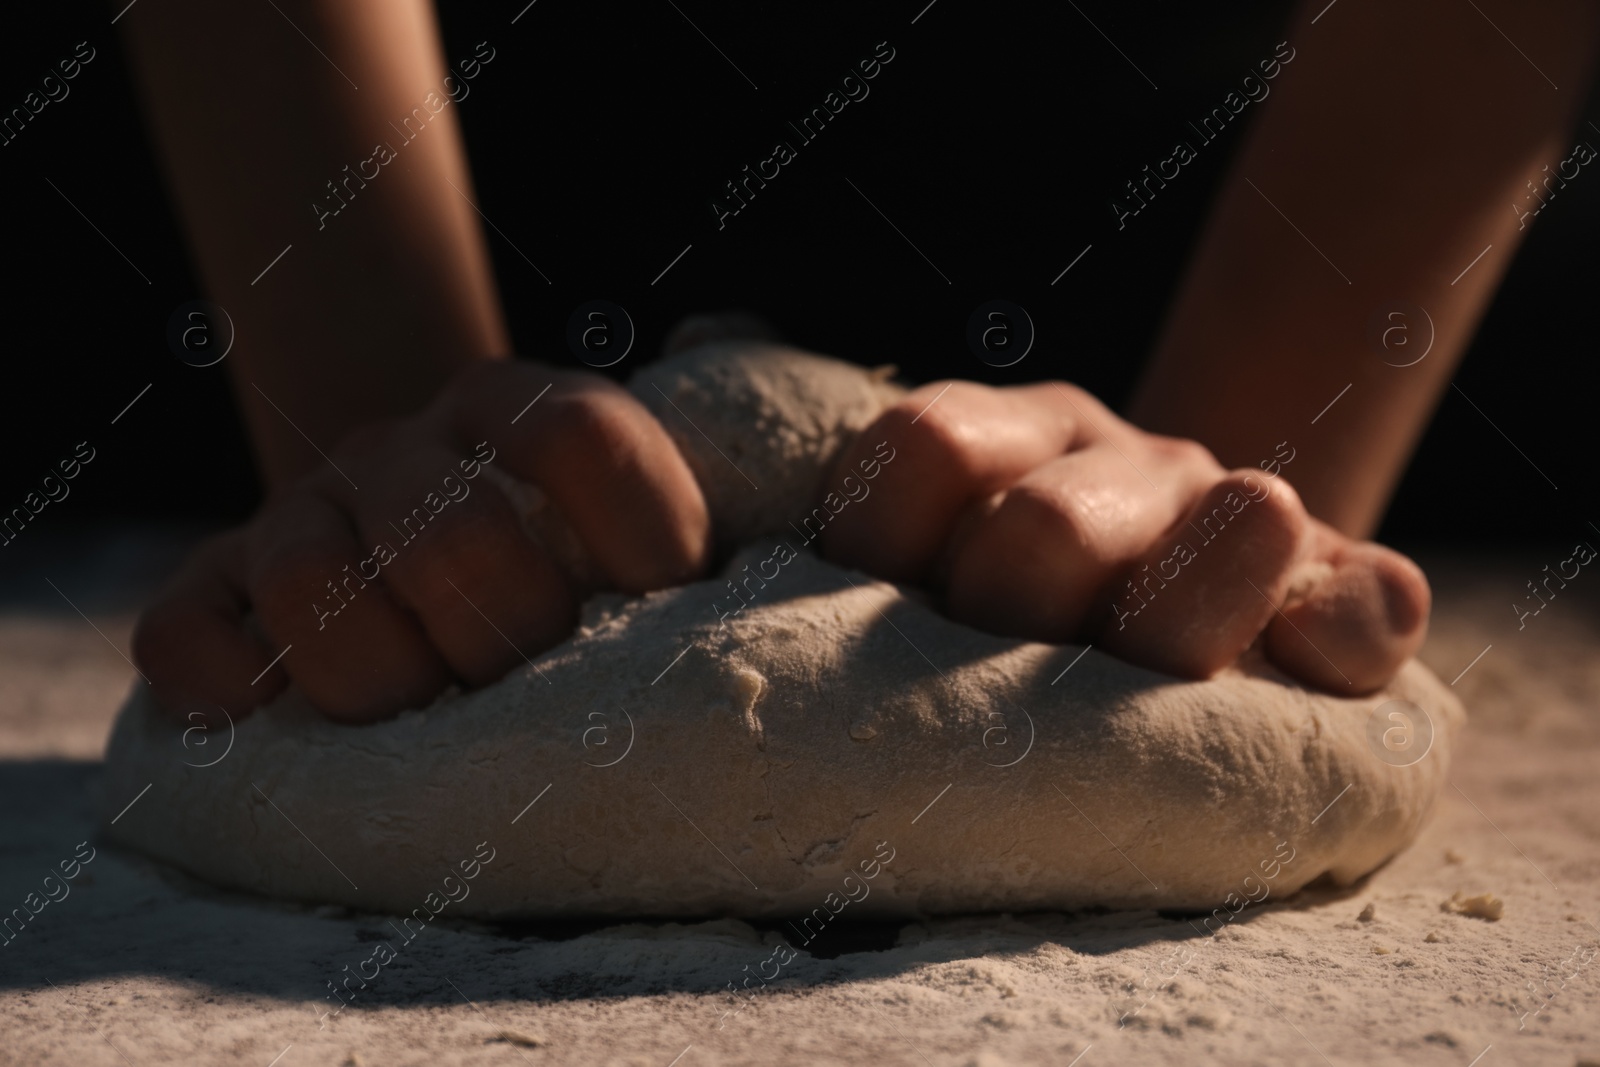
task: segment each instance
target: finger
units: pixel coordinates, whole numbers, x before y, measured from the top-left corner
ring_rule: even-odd
[[[1292,591],[1281,612],[1268,626],[1265,645],[1268,656],[1284,670],[1302,680],[1330,691],[1365,693],[1381,687],[1420,646],[1426,634],[1432,596],[1425,576],[1416,564],[1393,550],[1372,543],[1356,543],[1319,524],[1320,562],[1310,567],[1311,579],[1303,592]]]
[[[1033,468],[1087,442],[1094,432],[1083,422],[1083,407],[1103,414],[1108,422],[1119,421],[1081,390],[1051,382],[1002,390],[960,381],[926,384],[887,409],[847,448],[835,468],[834,481],[872,469],[881,474],[868,497],[843,510],[820,528],[823,548],[831,559],[898,582],[927,579],[961,513],[975,502],[1009,486]]]
[[[395,603],[379,575],[358,565],[371,554],[361,548],[349,519],[327,499],[304,492],[281,501],[264,513],[250,528],[247,586],[262,627],[278,648],[288,648],[281,662],[308,700],[331,717],[350,722],[372,721],[429,701],[451,682],[451,673],[414,617]]]
[[[1110,581],[1146,552],[1191,509],[1202,492],[1221,476],[1221,468],[1205,450],[1191,443],[1151,437],[1139,448],[1137,469],[1129,456],[1102,443],[1075,451],[1037,467],[1003,492],[970,531],[957,531],[952,540],[946,607],[953,618],[980,629],[1043,640],[1068,641],[1080,635],[1087,615],[1100,600]]]
[[[1183,677],[1206,678],[1235,661],[1265,628],[1285,596],[1293,566],[1303,554],[1310,522],[1296,493],[1281,479],[1268,483],[1256,471],[1234,471],[1205,493],[1183,522],[1143,555],[1112,594],[1111,617],[1099,642],[1109,652],[1134,663]]]
[[[544,490],[574,530],[611,587],[636,594],[688,581],[702,572],[710,555],[710,519],[703,496],[686,462],[650,412],[624,389],[598,376],[556,371],[534,364],[499,361],[475,369],[463,379],[444,414],[453,435],[469,452],[487,442],[479,457]]]
[[[425,440],[409,445],[396,439],[378,461],[361,467],[361,492],[345,491],[343,503],[353,509],[362,544],[375,546],[356,566],[360,575],[380,575],[396,601],[414,614],[431,643],[456,675],[475,687],[498,679],[513,665],[563,640],[577,623],[577,598],[567,578],[547,551],[528,538],[507,498],[487,478],[472,479],[459,470],[457,455]]]
[[[158,703],[181,717],[219,707],[238,717],[273,698],[287,685],[288,677],[281,665],[271,664],[276,653],[244,624],[248,604],[244,584],[244,532],[233,531],[202,544],[140,617],[132,637],[132,657],[148,680]]]

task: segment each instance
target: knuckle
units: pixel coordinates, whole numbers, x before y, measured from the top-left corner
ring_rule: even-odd
[[[626,395],[604,390],[585,389],[561,394],[553,393],[549,399],[549,407],[534,425],[535,430],[551,442],[559,442],[571,447],[600,449],[606,452],[613,451],[617,445],[637,435],[641,420],[649,416],[634,405]]]
[[[1036,386],[1042,391],[1046,390],[1059,396],[1063,396],[1077,406],[1082,407],[1088,405],[1098,409],[1103,406],[1098,398],[1091,393],[1076,384],[1061,379],[1053,379],[1037,383]]]
[[[1203,522],[1208,515],[1224,526],[1236,516],[1248,516],[1249,525],[1269,539],[1263,543],[1290,547],[1300,544],[1310,533],[1310,519],[1297,493],[1282,479],[1270,479],[1254,468],[1241,468],[1225,472],[1201,498],[1193,513]]]
[[[1061,403],[1065,402],[1069,410],[1063,413],[1076,423],[1086,420],[1095,427],[1109,429],[1114,433],[1128,428],[1128,424],[1091,392],[1073,383],[1061,380],[1049,380],[1016,388],[1027,391],[1058,409]]]
[[[1230,471],[1223,481],[1240,491],[1249,494],[1265,494],[1265,502],[1269,508],[1297,521],[1308,521],[1308,515],[1299,495],[1288,481],[1281,477],[1275,479],[1267,477],[1264,472],[1254,468],[1242,468]]]
[[[1080,550],[1093,545],[1095,523],[1076,495],[1033,482],[1023,482],[1007,491],[995,518],[1017,535],[1017,544],[1051,545],[1054,552],[1067,545]]]
[[[970,421],[964,417],[961,403],[972,390],[986,388],[961,382],[943,383],[935,382],[916,391],[892,405],[881,414],[875,424],[878,430],[895,448],[902,448],[955,476],[975,477],[978,471],[978,442],[973,439]],[[939,395],[947,383],[949,387],[944,396]]]
[[[1213,454],[1207,447],[1192,439],[1158,436],[1153,438],[1154,446],[1163,457],[1175,465],[1187,468],[1221,470],[1220,465]]]

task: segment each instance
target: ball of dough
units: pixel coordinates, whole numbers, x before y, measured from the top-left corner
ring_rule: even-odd
[[[1448,689],[1414,661],[1381,693],[1352,700],[1301,689],[1255,654],[1207,682],[1180,681],[1088,650],[983,634],[938,615],[922,597],[819,559],[787,520],[806,509],[836,452],[899,392],[878,374],[786,349],[715,341],[641,371],[633,384],[679,440],[710,501],[720,536],[746,543],[716,578],[637,598],[595,596],[573,637],[492,685],[370,726],[343,726],[322,718],[292,691],[232,727],[227,755],[208,767],[184,744],[184,731],[137,689],[121,712],[107,755],[106,818],[150,783],[148,794],[106,831],[114,839],[225,887],[411,914],[451,875],[468,891],[447,905],[455,916],[801,916],[802,930],[849,910],[852,917],[1110,907],[1221,909],[1289,893],[1323,875],[1343,885],[1368,873],[1412,840],[1446,779],[1451,743],[1465,716]],[[1407,763],[1380,744],[1392,708],[1428,743]],[[461,863],[491,853],[464,883]],[[222,749],[217,726],[204,758]]]

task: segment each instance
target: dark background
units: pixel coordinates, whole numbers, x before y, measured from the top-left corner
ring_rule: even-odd
[[[497,52],[460,107],[483,211],[504,234],[488,236],[519,352],[574,365],[563,339],[568,314],[586,299],[607,298],[628,308],[640,336],[617,376],[648,360],[674,322],[689,312],[737,307],[760,311],[797,344],[866,363],[896,362],[911,381],[958,375],[997,383],[1063,376],[1123,405],[1245,122],[1236,122],[1120,233],[1107,201],[1275,48],[1290,14],[1285,4],[1061,5],[938,0],[912,24],[926,0],[873,6],[838,3],[748,5],[702,0],[612,6],[541,0],[511,25],[526,1],[446,3],[441,13],[448,62],[461,60],[485,39]],[[109,6],[70,3],[12,12],[0,50],[0,111],[8,111],[84,39],[99,55],[0,155],[7,389],[0,425],[0,511],[19,503],[48,468],[87,438],[100,457],[23,536],[51,539],[120,519],[230,523],[249,515],[260,492],[222,365],[200,370],[179,363],[165,343],[169,315],[200,293],[148,142]],[[1533,230],[1456,381],[1484,415],[1448,390],[1380,537],[1402,546],[1570,546],[1593,518],[1594,397],[1583,367],[1592,361],[1600,180],[1584,171]],[[968,314],[998,296],[1029,310],[1039,338],[1025,362],[1003,371],[980,363],[964,344]],[[787,128],[884,39],[898,54],[813,144],[800,146]],[[754,166],[779,138],[795,143],[800,156],[719,233],[708,202],[747,163]],[[1263,412],[1302,436],[1311,412]],[[150,382],[155,386],[115,427],[108,421]],[[1284,339],[1284,374],[1296,373],[1294,340]],[[928,258],[913,249],[861,196],[865,194]],[[1094,248],[1056,285],[1050,283],[1088,244]],[[694,246],[656,285],[650,282],[690,243]],[[1332,415],[1314,432],[1339,432]]]

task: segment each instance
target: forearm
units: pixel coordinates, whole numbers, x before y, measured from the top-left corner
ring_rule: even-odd
[[[416,411],[467,360],[505,355],[510,345],[477,215],[465,197],[474,197],[430,0],[277,0],[274,4],[213,4],[195,0],[165,0],[133,9],[123,22],[154,136],[207,293],[233,320],[237,335],[228,366],[269,485],[279,485],[322,461],[295,426],[325,451],[355,424]],[[449,83],[461,93],[461,73]]]
[[[1514,48],[1471,6],[1428,0],[1396,6],[1341,4],[1309,26],[1323,2],[1304,8],[1289,35],[1297,56],[1276,81],[1206,228],[1131,414],[1148,429],[1199,439],[1230,466],[1254,466],[1287,437],[1298,449],[1291,477],[1311,512],[1350,534],[1371,535],[1413,449],[1526,230],[1512,204],[1538,207],[1524,183],[1543,180],[1572,149],[1571,128],[1589,76],[1600,18],[1591,2],[1550,3],[1533,12],[1490,12],[1518,44]],[[1437,335],[1426,358],[1408,367],[1426,342],[1427,322],[1406,322],[1413,346],[1384,355],[1368,339],[1374,314],[1397,300],[1425,308]],[[1349,384],[1351,388],[1315,427],[1310,421]]]

